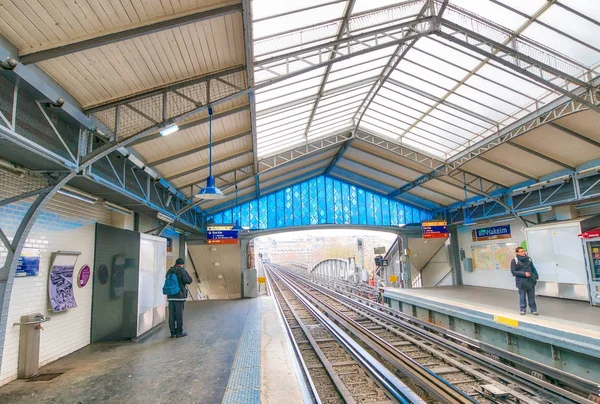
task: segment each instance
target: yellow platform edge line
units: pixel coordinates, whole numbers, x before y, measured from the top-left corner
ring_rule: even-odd
[[[494,315],[494,321],[498,323],[508,325],[514,327],[518,327],[519,325],[519,321],[514,319],[502,316]]]

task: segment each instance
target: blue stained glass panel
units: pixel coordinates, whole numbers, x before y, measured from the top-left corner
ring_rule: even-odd
[[[382,221],[381,225],[387,226],[391,225],[390,220],[389,199],[387,198],[381,198],[381,203]]]
[[[350,201],[350,194],[349,185],[345,183],[341,183],[342,210],[343,212],[343,223],[351,224]]]
[[[285,226],[285,196],[283,191],[279,191],[275,194],[276,196],[276,209],[277,225],[276,227],[280,228]]]
[[[358,191],[356,187],[352,185],[349,187],[350,199],[350,205],[351,223],[353,224],[357,224],[359,223],[358,214]]]
[[[267,222],[268,224],[267,228],[276,228],[277,226],[277,211],[276,194],[272,194],[267,197],[268,201],[268,217]]]
[[[341,184],[339,181],[335,180],[333,184],[333,192],[334,214],[334,220],[336,224],[344,224],[343,205],[342,197]]]
[[[433,217],[432,211],[407,205],[378,194],[333,178],[321,176],[286,188],[252,201],[242,204],[238,207],[224,210],[214,214],[208,219],[217,224],[233,224],[238,216],[242,227],[254,229],[264,229],[316,224],[325,224],[392,225],[418,223]]]
[[[267,197],[263,197],[259,199],[258,204],[259,218],[258,223],[259,229],[267,229],[268,226],[267,221],[268,214],[267,211],[268,200]]]
[[[310,225],[310,216],[309,185],[308,181],[301,184],[301,225]]]
[[[318,224],[327,224],[327,206],[325,186],[325,181],[324,177],[318,177],[317,180],[318,202],[317,206],[318,210]]]
[[[401,223],[398,218],[398,204],[395,200],[391,200],[389,201],[390,211],[390,224],[393,226],[397,226]]]
[[[357,197],[358,207],[358,224],[367,224],[366,213],[367,206],[366,197],[366,191],[362,189],[358,188],[357,187],[357,191],[358,199]]]
[[[373,195],[371,192],[367,191],[365,194],[366,200],[366,224],[370,225],[374,225],[375,224],[374,217],[374,200]]]
[[[234,221],[234,219],[232,217],[232,210],[228,210],[223,212],[223,221],[226,223],[233,223]]]
[[[381,198],[378,194],[373,196],[374,204],[374,210],[373,214],[374,218],[374,224],[377,225],[381,225],[382,223],[382,215]]]
[[[294,225],[293,218],[293,199],[292,188],[287,188],[282,192],[284,192],[285,204],[285,227],[290,227]]]
[[[258,202],[259,201],[256,200],[249,202],[249,225],[251,229],[255,229],[258,228]]]
[[[333,187],[333,179],[326,177],[325,180],[325,186],[326,208],[326,223],[331,224],[335,223],[334,218],[334,210]]]
[[[242,205],[241,206],[241,214],[240,225],[245,228],[250,228],[249,211],[249,205],[250,204],[246,203]]]
[[[309,224],[318,224],[318,201],[317,182],[316,178],[309,181],[309,213],[310,219]]]

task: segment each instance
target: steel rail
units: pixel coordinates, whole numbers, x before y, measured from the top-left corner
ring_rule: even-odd
[[[362,367],[368,371],[375,380],[384,387],[397,400],[402,403],[424,403],[424,401],[420,398],[399,380],[392,380],[396,378],[377,361],[361,352],[362,348],[359,346],[332,322],[332,320],[325,316],[305,297],[299,294],[295,288],[286,280],[277,273],[265,266],[268,275],[277,277],[300,302],[336,339],[355,359]],[[286,301],[292,312],[293,310],[287,299],[282,293],[283,297]],[[310,340],[310,334],[307,329],[305,333]],[[299,325],[302,322],[298,321]]]
[[[577,403],[591,403],[600,401],[600,384],[595,383],[528,359],[510,352],[503,350],[424,321],[415,318],[381,304],[349,292],[353,297],[347,296],[320,285],[318,287],[327,289],[329,293],[334,293],[341,299],[352,305],[358,305],[365,310],[367,315],[383,317],[383,320],[413,332],[424,338],[447,347],[461,355],[466,356],[482,365],[495,367],[506,376],[520,379],[519,383],[525,383],[531,388],[541,389],[559,397],[563,397]],[[496,356],[544,375],[559,385],[543,380],[512,367],[497,361],[492,362],[486,354]],[[588,399],[564,389],[560,385],[567,386],[588,395]],[[297,274],[304,282],[309,280]],[[432,331],[441,335],[430,333]],[[473,351],[474,349],[482,352]]]
[[[311,377],[307,366],[302,356],[301,351],[293,335],[293,333],[288,322],[285,317],[284,310],[280,302],[277,298],[272,284],[270,278],[267,278],[267,288],[274,299],[280,318],[283,322],[286,334],[289,341],[292,346],[296,360],[298,364],[303,377],[304,383],[299,383],[301,387],[301,392],[304,393],[303,389],[310,395],[311,401],[316,404],[322,404],[320,397]]]
[[[447,381],[398,350],[393,346],[359,324],[352,324],[354,321],[340,311],[327,306],[322,302],[302,289],[297,289],[300,293],[304,293],[306,299],[312,300],[315,305],[325,312],[366,345],[396,367],[405,375],[413,381],[435,399],[445,403],[477,403],[477,401],[460,390]],[[280,277],[286,277],[279,272]]]

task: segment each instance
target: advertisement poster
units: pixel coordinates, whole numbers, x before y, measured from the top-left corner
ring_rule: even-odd
[[[16,275],[14,275],[18,277],[33,276],[37,276],[39,272],[40,259],[41,251],[38,249],[24,248],[19,259],[16,270]]]
[[[77,307],[73,291],[73,272],[79,253],[64,253],[58,252],[53,254],[53,262],[50,270],[49,283],[49,296],[51,306],[54,312],[60,312]]]

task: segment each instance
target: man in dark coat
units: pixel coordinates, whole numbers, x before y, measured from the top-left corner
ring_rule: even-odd
[[[176,260],[175,266],[169,269],[166,274],[167,278],[172,272],[176,275],[179,285],[179,293],[174,295],[167,295],[167,299],[169,303],[169,323],[171,338],[178,338],[188,336],[187,332],[183,332],[183,314],[185,301],[187,300],[188,293],[186,285],[192,283],[192,279],[188,273],[184,268],[184,261],[181,257]]]
[[[535,299],[535,286],[539,277],[536,269],[532,261],[528,256],[524,248],[518,247],[516,250],[516,257],[511,263],[511,271],[516,280],[516,286],[519,292],[520,302],[520,315],[526,315],[527,302],[533,315],[538,315]]]

